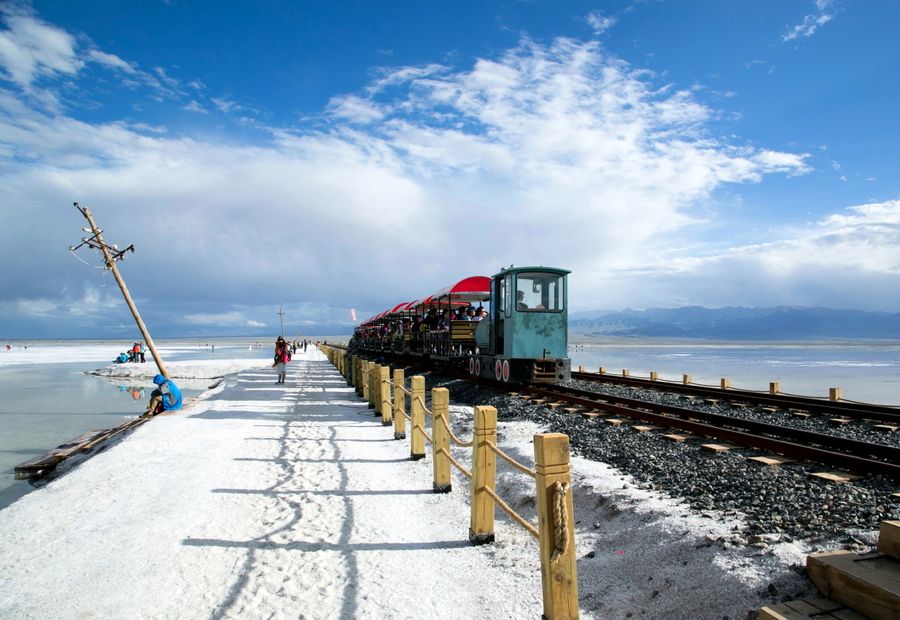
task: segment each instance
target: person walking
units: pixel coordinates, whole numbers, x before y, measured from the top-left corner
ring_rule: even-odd
[[[286,365],[291,359],[290,347],[283,337],[279,336],[275,344],[275,349],[274,362],[273,366],[276,370],[278,378],[275,384],[284,384],[286,379]]]

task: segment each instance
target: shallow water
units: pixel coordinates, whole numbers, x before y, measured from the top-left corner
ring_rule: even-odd
[[[900,405],[900,344],[856,343],[749,344],[719,343],[676,343],[616,342],[590,344],[574,344],[569,347],[573,370],[583,365],[585,370],[595,372],[602,366],[608,372],[619,374],[626,368],[635,376],[649,376],[650,371],[657,371],[660,378],[682,381],[682,374],[690,374],[693,382],[719,386],[721,377],[729,377],[734,388],[768,390],[770,382],[779,382],[782,393],[827,397],[830,387],[841,387],[844,399],[887,404]]]
[[[31,341],[26,352],[23,345],[16,345],[13,352],[0,351],[0,443],[0,508],[5,507],[34,488],[25,481],[15,481],[13,467],[91,430],[110,428],[141,414],[145,409],[154,386],[150,380],[102,378],[84,373],[110,364],[112,357],[126,344],[97,341],[65,342]],[[243,339],[240,344],[232,341],[216,341],[214,350],[204,342],[165,341],[156,343],[161,354],[167,362],[197,359],[228,359],[260,357],[260,349],[250,349]],[[203,389],[191,389],[184,385],[197,386],[198,381],[182,382],[181,388],[185,398],[200,394]],[[147,364],[153,364],[148,355]]]

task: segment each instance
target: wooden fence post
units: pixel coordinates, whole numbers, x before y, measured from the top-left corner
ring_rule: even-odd
[[[769,387],[769,393],[772,395],[776,395],[780,393],[780,383],[778,382],[770,382]]]
[[[383,427],[391,424],[392,418],[391,389],[390,391],[390,367],[387,365],[380,367],[380,391],[381,399],[380,408]]]
[[[720,380],[720,389],[724,390],[732,388],[731,387],[731,383],[730,378],[726,377],[722,377]]]
[[[692,376],[689,374],[683,374],[683,384],[686,385],[690,385],[692,382]]]
[[[353,380],[353,386],[358,395],[360,391],[360,360],[358,356],[353,356],[352,376]]]
[[[433,421],[432,427],[433,449],[433,492],[438,493],[447,493],[451,491],[450,462],[446,455],[449,454],[450,448],[449,433],[442,421],[446,422],[448,427],[450,422],[449,413],[449,390],[445,388],[432,388],[432,399]]]
[[[376,378],[378,375],[378,371],[379,365],[373,362],[369,364],[368,380],[369,388],[369,394],[368,405],[370,409],[374,409],[374,415],[378,415],[379,413],[377,409],[378,405],[378,397],[377,393],[378,389],[378,385]]]
[[[471,510],[469,534],[469,541],[475,545],[491,543],[495,540],[494,529],[495,501],[484,489],[495,490],[496,455],[487,445],[488,441],[496,446],[496,424],[497,412],[493,406],[475,406],[474,411],[475,423],[472,454]]]
[[[362,362],[362,396],[364,400],[371,404],[370,387],[370,363],[367,359]]]
[[[406,435],[405,428],[405,407],[406,395],[403,390],[405,386],[405,378],[403,369],[396,369],[393,371],[394,391],[394,410],[393,414],[394,420],[394,439],[405,439]]]
[[[842,400],[842,389],[839,387],[829,387],[829,400],[834,401],[838,401]]]
[[[569,438],[566,434],[550,433],[534,435],[537,507],[543,595],[543,616],[548,620],[572,620],[578,618],[579,614],[574,533],[574,519],[569,460]]]
[[[423,405],[425,394],[425,380],[423,376],[415,376],[410,379],[411,387],[411,403],[410,407],[412,428],[411,431],[410,458],[413,460],[419,460],[425,458],[425,440],[422,429],[424,429],[424,417],[425,417]]]
[[[347,381],[347,386],[353,386],[353,376],[354,364],[353,357],[348,354],[344,357],[345,371],[345,377]]]

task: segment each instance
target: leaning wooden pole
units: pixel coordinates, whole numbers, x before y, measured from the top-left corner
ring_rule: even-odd
[[[116,262],[103,239],[101,231],[96,224],[88,208],[78,206],[76,202],[76,207],[80,210],[89,223],[98,245],[103,254],[106,268],[111,271],[121,290],[127,304],[136,322],[140,332],[152,355],[160,373],[166,377],[171,378],[164,366],[162,359],[158,354],[153,341],[133,301],[126,285],[117,268]]]

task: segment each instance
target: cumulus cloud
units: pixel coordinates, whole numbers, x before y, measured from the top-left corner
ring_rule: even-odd
[[[790,28],[781,38],[785,42],[812,37],[819,28],[834,19],[835,15],[834,0],[815,0],[814,4],[815,8],[814,12],[806,15],[800,23]]]
[[[183,321],[188,324],[205,326],[226,327],[247,327],[251,328],[264,327],[264,323],[252,319],[248,319],[242,312],[232,311],[221,313],[205,313],[189,314],[184,317]]]
[[[734,247],[703,255],[680,251],[663,251],[649,257],[640,265],[626,265],[605,275],[633,293],[626,303],[634,305],[658,305],[661,298],[673,299],[672,305],[695,303],[713,306],[736,305],[815,305],[875,310],[896,311],[900,302],[900,199],[854,206],[800,228],[784,231],[773,241]]]
[[[204,321],[262,321],[259,316],[235,305],[261,307],[305,303],[303,321],[324,322],[355,307],[366,315],[431,292],[466,275],[494,272],[500,265],[538,263],[573,268],[573,292],[583,305],[649,289],[667,306],[671,288],[645,285],[632,277],[640,265],[655,265],[668,239],[709,217],[703,205],[728,184],[755,183],[772,174],[802,174],[808,170],[807,155],[734,144],[710,132],[717,115],[690,90],[680,89],[603,51],[597,42],[559,39],[546,46],[524,38],[516,47],[458,70],[438,64],[381,69],[367,87],[334,98],[314,127],[268,127],[270,141],[244,144],[229,138],[199,138],[145,130],[123,122],[95,124],[33,108],[8,91],[0,91],[0,143],[10,146],[0,162],[0,201],[13,206],[5,230],[16,242],[0,246],[0,260],[17,265],[16,273],[0,273],[0,286],[22,298],[49,298],[45,288],[70,289],[96,274],[63,256],[83,223],[70,205],[74,199],[93,209],[109,241],[135,244],[138,252],[122,267],[134,295],[142,296],[145,308],[170,322],[202,327]],[[24,247],[37,244],[48,248],[29,261],[17,260]],[[714,263],[701,256],[693,274]],[[669,276],[693,273],[685,267]]]

